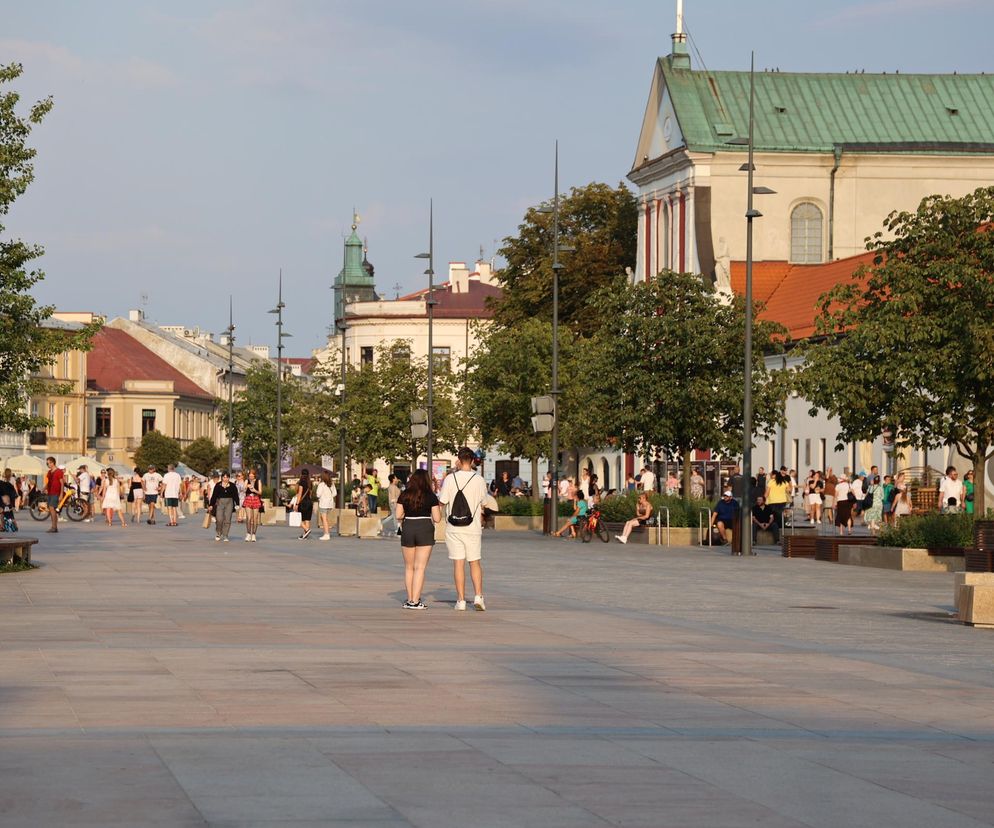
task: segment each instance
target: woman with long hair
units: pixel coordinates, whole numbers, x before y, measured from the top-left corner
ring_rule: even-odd
[[[143,476],[139,468],[135,466],[131,479],[130,486],[127,497],[127,501],[132,504],[132,524],[140,523],[143,506],[144,498],[144,491]]]
[[[301,526],[302,532],[298,539],[307,539],[312,531],[310,526],[313,510],[313,503],[311,497],[311,480],[309,470],[304,469],[299,479],[296,492],[294,510],[299,512],[301,516]]]
[[[337,494],[337,490],[328,471],[323,471],[317,487],[317,491],[319,514],[319,522],[323,530],[320,540],[330,540],[330,518]]]
[[[250,468],[245,483],[245,493],[242,502],[246,517],[246,542],[253,542],[257,541],[256,534],[259,522],[259,511],[262,505],[261,494],[261,483],[254,468]]]
[[[408,598],[403,605],[404,609],[419,610],[427,609],[421,598],[427,567],[435,540],[434,524],[441,521],[441,507],[432,487],[428,474],[424,469],[418,469],[411,476],[404,491],[399,496],[395,513],[397,520],[401,522],[401,545],[405,568],[405,584]]]
[[[127,526],[121,500],[120,485],[114,468],[107,468],[106,473],[106,479],[101,488],[102,493],[101,508],[104,513],[108,527],[113,525],[113,516],[116,511],[122,527]]]
[[[783,515],[791,496],[791,479],[785,468],[781,467],[781,470],[774,471],[768,480],[765,495],[766,503],[774,513],[775,522],[779,526],[783,525]]]

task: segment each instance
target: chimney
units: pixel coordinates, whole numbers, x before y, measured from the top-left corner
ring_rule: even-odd
[[[144,321],[144,314],[142,310],[138,309],[131,309],[128,313],[129,321],[134,322],[140,322]]]
[[[677,0],[677,9],[676,32],[671,35],[672,45],[671,53],[669,57],[670,66],[675,69],[691,69],[691,64],[690,57],[687,46],[687,36],[684,31],[683,20],[683,0]]]
[[[485,285],[495,285],[492,265],[489,261],[482,259],[476,262],[476,270],[479,283]]]
[[[469,271],[464,262],[449,262],[449,275],[450,289],[452,293],[467,293],[469,289]]]

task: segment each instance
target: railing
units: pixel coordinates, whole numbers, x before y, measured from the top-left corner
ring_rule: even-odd
[[[704,529],[701,518],[703,514],[707,516],[706,524],[707,528],[707,536],[708,540],[707,544],[710,548],[712,546],[711,521],[712,510],[709,508],[701,508],[699,511],[699,531],[703,536]],[[701,542],[703,546],[703,540]]]
[[[667,507],[659,507],[659,512],[666,512],[666,547],[670,546],[670,509]],[[657,513],[654,521],[656,528],[656,546],[661,545],[662,535],[662,524],[660,520],[661,515]]]

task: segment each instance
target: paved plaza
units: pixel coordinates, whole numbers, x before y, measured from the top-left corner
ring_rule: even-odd
[[[404,611],[400,555],[396,542],[343,540],[298,542],[289,528],[264,528],[257,544],[216,542],[191,518],[178,528],[72,525],[55,536],[40,534],[36,572],[0,577],[0,826],[268,825],[585,828],[589,826],[765,826],[948,828],[994,825],[994,634],[950,622],[952,575],[865,569],[777,557],[771,550],[746,560],[710,550],[572,543],[524,533],[485,536],[487,613],[454,612],[451,569],[440,544],[429,568],[425,612]]]

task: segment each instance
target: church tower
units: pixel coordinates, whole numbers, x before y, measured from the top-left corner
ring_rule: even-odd
[[[336,323],[343,318],[344,305],[356,302],[377,300],[373,275],[373,267],[366,257],[363,242],[358,235],[357,230],[360,219],[358,215],[354,213],[351,234],[344,242],[344,260],[343,267],[334,281],[335,302],[334,317]]]

